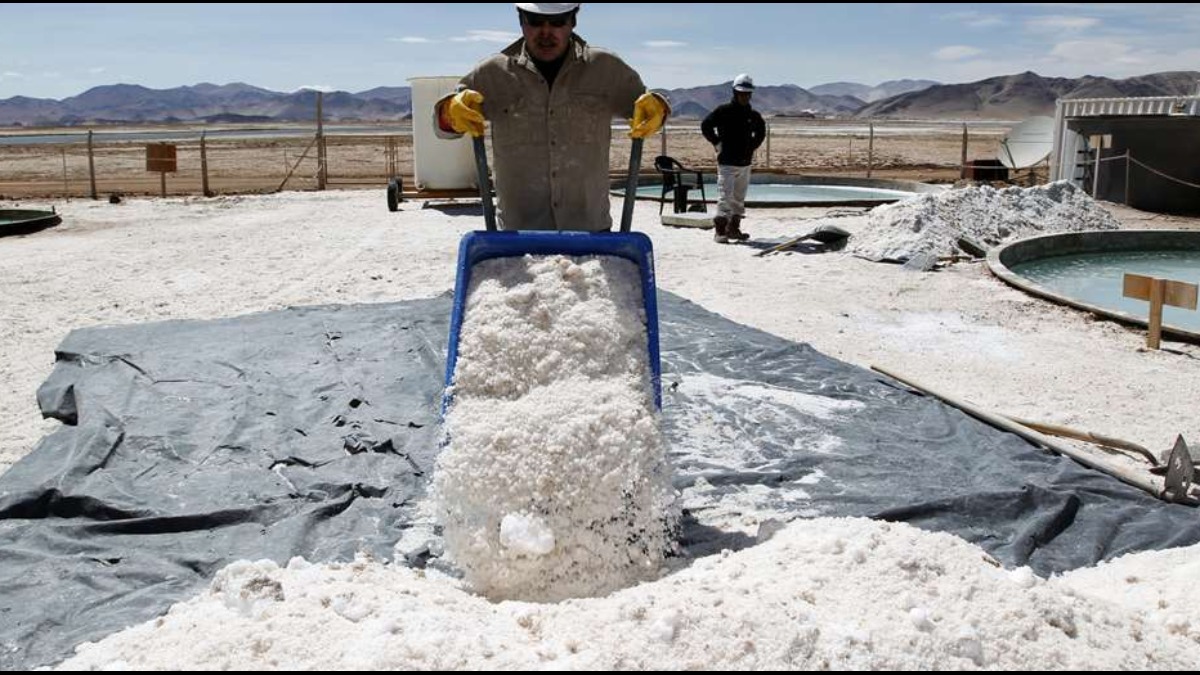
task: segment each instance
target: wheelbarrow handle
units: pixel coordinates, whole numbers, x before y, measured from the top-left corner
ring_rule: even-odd
[[[472,139],[480,194],[485,221],[486,228],[489,232],[497,230],[495,211],[490,183],[486,149],[483,136],[479,136]]]
[[[620,232],[629,232],[631,228],[639,173],[640,169],[644,139],[637,138],[632,140],[630,156],[630,161],[626,185],[620,228]]]

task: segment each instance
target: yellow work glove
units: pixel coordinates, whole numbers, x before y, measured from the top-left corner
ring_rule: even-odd
[[[469,134],[474,137],[480,137],[484,136],[485,120],[482,111],[483,95],[477,91],[466,89],[455,94],[447,104],[447,114],[451,127],[455,132]]]
[[[652,93],[645,93],[636,100],[634,106],[633,118],[630,123],[631,127],[630,137],[636,139],[643,139],[654,134],[662,127],[670,108],[662,98]]]

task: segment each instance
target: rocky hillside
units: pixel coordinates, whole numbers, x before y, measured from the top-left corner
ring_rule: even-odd
[[[1195,94],[1200,71],[1158,73],[1118,80],[1101,77],[1086,76],[1081,78],[1046,78],[1031,72],[991,78],[972,83],[939,85],[881,100],[866,106],[855,114],[858,118],[960,119],[1022,119],[1034,115],[1053,115],[1058,98],[1099,98],[1141,96],[1178,96]]]
[[[1195,94],[1200,72],[1186,71],[1151,74],[1118,80],[1103,77],[1049,78],[1028,72],[961,84],[934,84],[927,80],[903,80],[883,83],[874,87],[844,82],[821,85],[808,89],[793,85],[759,85],[754,97],[754,107],[767,116],[938,119],[1021,119],[1034,115],[1052,115],[1056,99],[1137,96],[1175,96]],[[0,101],[0,126],[50,126],[126,122],[288,122],[313,120],[317,93],[307,90],[284,94],[242,83],[221,85],[203,84],[160,90],[126,84],[100,86],[61,101],[18,96]],[[383,86],[357,93],[340,91],[325,93],[323,107],[326,121],[396,121],[410,117],[411,88]],[[718,84],[662,91],[671,99],[678,119],[698,119],[731,98],[731,81]],[[889,91],[903,92],[869,102]]]

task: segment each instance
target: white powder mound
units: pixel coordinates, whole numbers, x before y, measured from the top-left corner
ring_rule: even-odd
[[[545,601],[606,593],[658,574],[679,517],[651,385],[642,293],[636,264],[616,257],[530,256],[487,260],[474,267],[460,335],[452,402],[443,426],[448,443],[439,456],[432,489],[448,555],[475,590],[491,598]]]
[[[1134,553],[1101,563],[1094,567],[1071,571],[1053,579],[1053,582],[1076,593],[1104,597],[1130,610],[1141,613],[1148,622],[1200,644],[1200,584],[1195,583],[1200,576],[1200,558],[1195,547]]]
[[[637,266],[629,260],[613,257],[527,256],[523,258],[493,258],[474,265],[460,335],[453,394],[457,398],[519,398],[532,389],[573,376],[596,380],[624,374],[644,378],[649,392],[649,380],[645,310]]]
[[[964,235],[987,247],[1033,235],[1072,231],[1117,229],[1119,224],[1114,217],[1084,192],[1067,181],[1031,188],[1014,187],[997,190],[989,186],[976,186],[919,196],[876,208],[869,213],[866,226],[851,238],[849,252],[868,259],[905,261],[919,254],[946,256],[957,252],[956,241]]]
[[[558,604],[492,603],[457,588],[455,580],[422,571],[359,560],[350,564],[313,566],[296,559],[283,570],[271,562],[237,563],[222,571],[205,594],[174,607],[161,618],[83,646],[60,669],[421,670],[813,669],[1193,670],[1197,665],[1194,641],[1103,598],[1105,587],[1092,596],[1037,577],[1026,568],[1003,571],[979,548],[953,536],[864,519],[819,519],[792,523],[761,544],[742,551],[704,558],[668,577],[599,598],[572,599]],[[1194,625],[1200,617],[1195,603],[1178,608]]]

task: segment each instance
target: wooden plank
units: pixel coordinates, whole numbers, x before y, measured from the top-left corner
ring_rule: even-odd
[[[1159,350],[1161,343],[1162,317],[1164,290],[1163,279],[1153,279],[1151,287],[1147,342],[1147,346],[1151,349]]]
[[[1101,446],[1133,452],[1144,458],[1153,466],[1158,466],[1160,463],[1158,459],[1150,450],[1138,444],[1084,430],[1078,430],[1065,426],[1033,421],[1019,417],[1001,414],[1005,418],[1044,434],[1070,438],[1096,444]]]
[[[1153,279],[1150,277],[1136,274],[1126,273],[1123,279],[1123,296],[1126,297],[1145,301],[1149,301]]]
[[[1197,310],[1200,285],[1171,280],[1163,280],[1163,305],[1193,310]],[[1131,298],[1150,302],[1153,284],[1156,278],[1128,273],[1124,275],[1123,290],[1123,296]]]
[[[1164,302],[1166,305],[1193,310],[1197,310],[1198,290],[1198,285],[1176,281],[1166,280],[1164,286]]]

